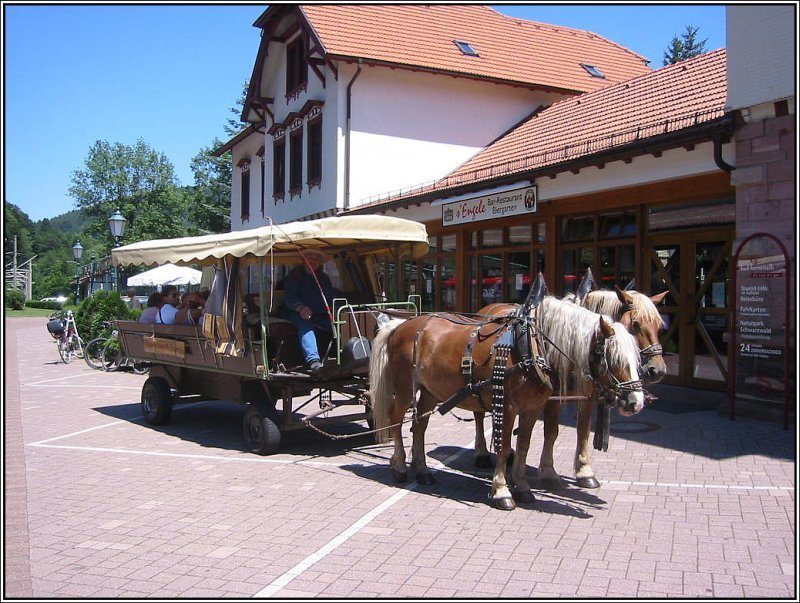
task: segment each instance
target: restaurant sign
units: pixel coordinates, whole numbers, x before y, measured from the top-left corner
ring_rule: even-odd
[[[501,218],[537,212],[538,199],[536,185],[527,187],[478,197],[446,204],[442,206],[442,219],[443,225],[447,226],[474,222],[491,219]]]

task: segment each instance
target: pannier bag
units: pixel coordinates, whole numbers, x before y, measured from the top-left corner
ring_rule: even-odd
[[[64,330],[64,326],[60,320],[56,319],[52,319],[48,321],[47,326],[48,331],[53,338],[57,338],[63,335]]]
[[[352,337],[344,345],[342,354],[343,362],[346,365],[351,363],[368,359],[371,353],[371,343],[367,338],[362,336],[363,337]]]

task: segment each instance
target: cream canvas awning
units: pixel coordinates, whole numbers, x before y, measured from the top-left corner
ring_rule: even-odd
[[[143,241],[112,249],[112,261],[114,265],[155,265],[169,263],[181,265],[212,265],[225,256],[231,256],[253,261],[272,254],[274,261],[296,261],[298,252],[304,249],[315,248],[329,254],[350,246],[362,253],[384,256],[395,260],[420,257],[428,251],[427,231],[423,224],[401,218],[379,215],[355,215],[271,225],[253,229],[201,236]]]

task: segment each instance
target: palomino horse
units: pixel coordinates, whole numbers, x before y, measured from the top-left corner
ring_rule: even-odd
[[[373,341],[370,362],[370,377],[375,425],[382,441],[394,439],[394,453],[389,461],[395,481],[406,481],[406,456],[402,438],[402,422],[407,410],[414,407],[411,467],[419,483],[435,483],[425,459],[424,436],[430,415],[439,403],[458,403],[459,407],[474,411],[487,411],[491,390],[500,398],[500,434],[494,434],[497,457],[490,496],[498,508],[509,510],[516,506],[505,479],[505,465],[511,450],[511,436],[515,418],[519,416],[516,451],[511,473],[517,496],[523,502],[534,501],[526,476],[526,460],[533,426],[552,393],[552,387],[547,377],[529,357],[525,359],[522,351],[506,357],[500,369],[502,386],[496,382],[500,337],[516,332],[511,345],[514,350],[535,349],[535,344],[529,340],[535,328],[529,315],[497,317],[489,322],[454,314],[437,313],[406,320],[391,320],[382,327]],[[550,310],[545,327],[537,327],[552,341],[596,377],[596,382],[614,393],[614,402],[621,413],[628,414],[639,412],[644,404],[644,395],[638,373],[638,351],[632,337],[623,326],[568,302],[547,297],[543,302]],[[474,388],[465,383],[464,366],[465,350],[469,350],[471,383]],[[569,364],[554,361],[559,379],[567,379]],[[417,391],[420,399],[414,404]]]
[[[661,380],[667,371],[658,337],[663,321],[656,307],[663,299],[667,292],[650,297],[637,291],[616,289],[615,291],[591,291],[581,299],[571,300],[596,313],[608,315],[623,324],[635,338],[643,360],[641,367],[643,380],[649,383],[655,383]],[[599,484],[590,462],[591,456],[589,437],[591,430],[591,416],[597,405],[597,397],[591,395],[591,384],[584,382],[574,393],[585,395],[588,390],[589,396],[578,403],[576,431],[577,438],[574,467],[577,486],[587,488],[598,488]],[[544,411],[544,441],[539,469],[539,480],[542,487],[549,489],[563,488],[565,484],[553,466],[553,450],[559,431],[560,400],[550,400]],[[476,464],[480,466],[490,466],[489,455],[484,436],[483,417],[482,413],[475,413],[476,425]],[[513,313],[519,308],[516,304],[492,304],[480,310],[479,314],[498,315]]]

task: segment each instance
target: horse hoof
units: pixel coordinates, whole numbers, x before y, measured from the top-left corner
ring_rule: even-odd
[[[513,498],[500,498],[496,499],[493,499],[493,503],[494,507],[500,510],[515,510],[516,505]]]
[[[600,487],[599,481],[593,476],[589,477],[576,478],[576,485],[582,488],[591,489],[596,489]]]
[[[534,503],[536,500],[533,494],[530,490],[515,490],[514,493],[514,499],[521,503],[527,504]]]
[[[414,477],[418,483],[422,485],[431,485],[437,483],[432,474],[428,473],[424,473],[422,474],[418,474]]]
[[[540,478],[539,483],[540,487],[545,490],[552,491],[565,489],[565,485],[562,479],[555,478]]]
[[[394,469],[391,470],[392,477],[394,482],[399,483],[403,483],[407,482],[407,473],[398,471]]]
[[[475,466],[479,468],[492,468],[493,466],[490,456],[476,456],[474,462]]]

